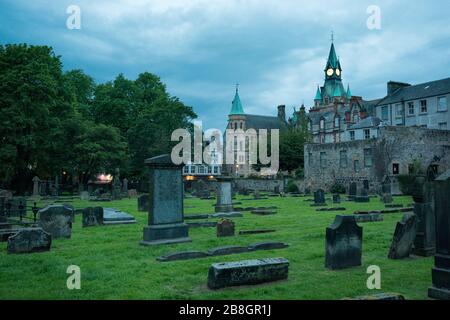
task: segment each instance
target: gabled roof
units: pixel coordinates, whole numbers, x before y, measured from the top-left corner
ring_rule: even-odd
[[[319,100],[321,101],[323,99],[322,96],[319,86],[318,86],[315,98],[314,100],[319,101]]]
[[[243,115],[245,114],[243,109],[241,101],[239,96],[238,89],[237,87],[236,90],[235,96],[232,102],[232,107],[230,113],[230,115]]]
[[[438,80],[424,83],[401,88],[397,90],[392,94],[382,99],[378,104],[391,104],[406,101],[429,97],[434,96],[442,95],[450,93],[450,78],[445,78],[447,79]]]
[[[246,129],[257,129],[255,130],[262,129],[268,129],[266,130],[275,129],[281,129],[287,126],[286,125],[286,124],[277,117],[270,116],[252,115],[246,115]]]

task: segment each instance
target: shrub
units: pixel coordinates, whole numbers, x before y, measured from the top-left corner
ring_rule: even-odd
[[[342,184],[336,183],[335,182],[331,188],[330,187],[330,192],[334,194],[344,194],[346,193],[346,189],[345,188]]]
[[[294,174],[296,178],[301,179],[305,178],[304,177],[304,170],[301,168],[297,168],[299,169],[296,169]]]
[[[297,186],[293,180],[290,180],[287,185],[287,192],[294,193],[299,192],[298,186]]]

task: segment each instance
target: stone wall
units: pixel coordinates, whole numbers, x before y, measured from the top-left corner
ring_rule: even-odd
[[[313,190],[320,187],[328,190],[336,182],[343,184],[347,189],[349,182],[358,182],[361,188],[364,180],[368,180],[370,192],[377,192],[384,177],[389,176],[395,182],[394,166],[398,167],[398,174],[408,174],[410,165],[416,160],[420,161],[422,168],[426,170],[431,165],[437,165],[439,172],[443,172],[450,167],[450,130],[434,130],[415,127],[395,127],[389,126],[379,128],[379,137],[374,139],[324,144],[306,144],[304,149],[305,163],[305,185]],[[341,151],[347,154],[347,164],[341,160]],[[372,158],[371,162],[365,158]],[[355,166],[360,168],[355,171]],[[371,150],[365,153],[365,149]]]

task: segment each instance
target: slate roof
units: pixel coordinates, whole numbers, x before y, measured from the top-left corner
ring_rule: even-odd
[[[450,78],[445,78],[447,79],[438,80],[424,83],[401,88],[400,88],[390,95],[381,100],[378,104],[390,104],[397,103],[402,101],[406,101],[418,99],[428,97],[442,95],[450,93]]]
[[[286,127],[286,124],[277,117],[270,116],[252,115],[248,115],[247,113],[246,118],[246,129],[250,129],[250,128],[258,130],[259,129],[282,129]]]
[[[382,122],[381,121],[380,119],[376,117],[371,116],[361,120],[357,123],[349,126],[348,129],[348,130],[359,129],[375,127],[380,126],[378,125]]]
[[[306,115],[311,121],[313,125],[316,125],[320,123],[320,119],[323,117],[327,123],[332,122],[334,121],[335,115],[335,111],[333,110],[328,110],[324,111],[316,111],[310,112]],[[345,106],[346,107],[342,107],[338,108],[338,112],[337,112],[341,119],[345,119],[345,112],[350,111],[349,107]]]
[[[370,115],[374,116],[375,114],[375,107],[384,99],[374,99],[376,100],[371,100],[365,101],[367,100],[362,100],[362,105],[366,111],[368,115]]]

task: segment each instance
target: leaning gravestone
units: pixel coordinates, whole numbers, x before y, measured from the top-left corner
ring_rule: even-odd
[[[235,224],[232,220],[228,219],[221,219],[217,224],[217,237],[227,237],[234,236],[235,234]]]
[[[436,218],[436,247],[435,264],[432,270],[432,287],[429,288],[428,292],[428,296],[435,299],[443,299],[450,300],[450,213],[450,170],[447,171],[434,180],[434,210]]]
[[[62,238],[70,238],[72,229],[72,217],[73,211],[65,206],[59,205],[50,205],[38,211],[39,221],[38,225],[45,231],[51,234],[53,239]]]
[[[356,182],[352,182],[351,184],[350,182],[349,189],[349,200],[354,200],[354,198],[357,194],[357,186]]]
[[[103,225],[103,208],[101,207],[96,207],[94,208],[91,207],[83,209],[82,214],[82,227],[89,227],[94,226]]]
[[[41,228],[23,228],[13,235],[8,238],[7,249],[8,254],[18,253],[28,253],[48,251],[50,250],[52,240],[52,236]]]
[[[269,258],[271,259],[247,260],[235,262],[219,263],[212,264],[208,273],[208,288],[213,289],[218,289],[231,286],[250,285],[286,279],[288,278],[289,260],[282,258]]]
[[[138,211],[143,212],[148,212],[149,208],[149,195],[147,194],[143,194],[138,197]]]
[[[417,222],[415,214],[405,214],[400,222],[397,223],[393,238],[388,257],[390,259],[401,259],[409,257],[416,235]]]
[[[338,269],[342,269],[361,265],[362,247],[362,227],[358,226],[354,216],[337,215],[335,219],[334,223],[326,229],[326,252],[325,267],[333,270]]]
[[[219,177],[217,183],[217,201],[215,207],[215,212],[232,212],[233,210],[232,195],[232,178],[228,177]]]
[[[144,228],[142,245],[151,245],[168,244],[193,241],[188,237],[188,225],[184,223],[183,206],[183,190],[182,169],[182,165],[175,165],[172,161],[170,155],[164,155],[148,159],[145,162],[149,168],[150,193],[149,194],[149,225]]]

